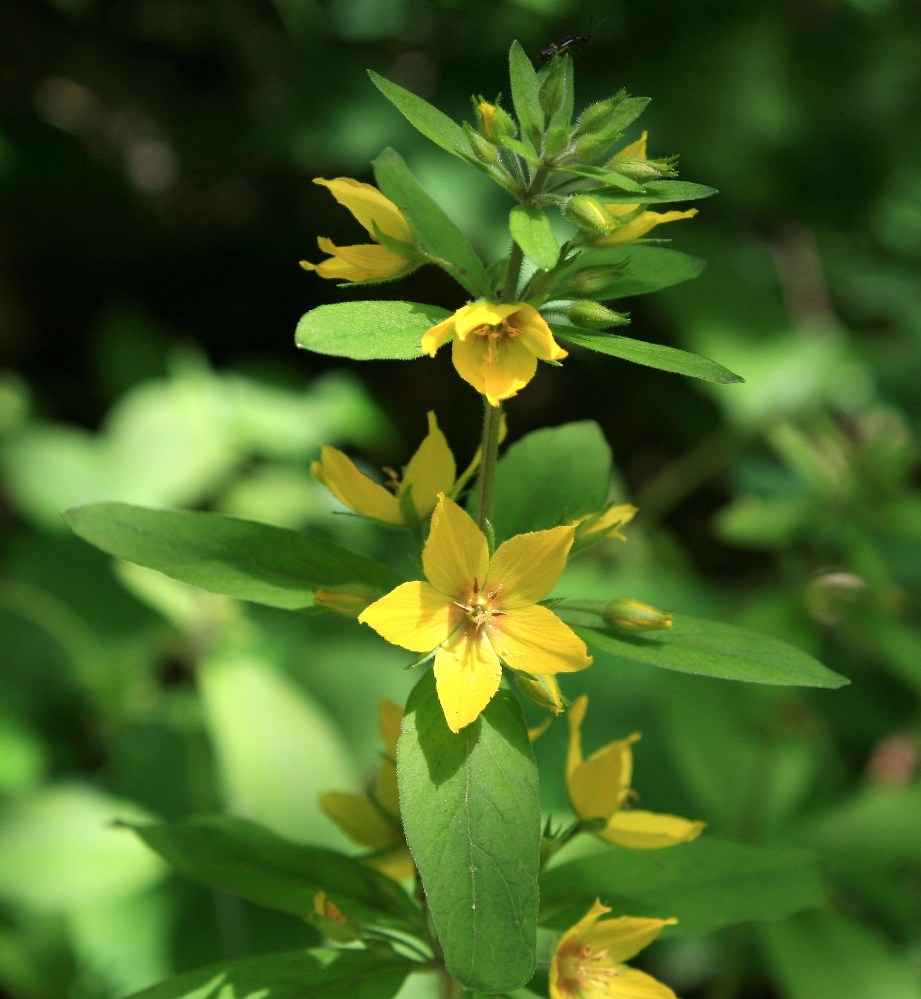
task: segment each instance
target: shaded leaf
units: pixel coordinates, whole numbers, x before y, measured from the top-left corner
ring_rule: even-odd
[[[510,212],[510,229],[512,237],[525,254],[541,269],[548,270],[555,265],[559,257],[560,248],[548,218],[542,210],[533,206],[517,205]]]

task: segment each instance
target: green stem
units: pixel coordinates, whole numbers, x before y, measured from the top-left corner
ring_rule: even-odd
[[[481,449],[481,462],[477,482],[476,509],[476,523],[483,532],[491,513],[493,491],[498,452],[498,447],[502,413],[502,406],[492,406],[484,396],[484,416]]]

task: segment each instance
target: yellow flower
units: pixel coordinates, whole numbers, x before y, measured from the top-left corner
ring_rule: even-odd
[[[631,745],[641,737],[637,734],[610,743],[583,760],[581,745],[581,727],[588,705],[588,698],[583,695],[574,701],[568,713],[569,739],[566,767],[567,791],[573,810],[582,821],[601,819],[607,824],[594,834],[607,841],[626,847],[638,849],[665,848],[696,839],[706,824],[674,816],[624,808],[630,799],[633,763]]]
[[[432,357],[443,344],[454,338],[452,361],[461,377],[486,397],[491,405],[498,406],[502,400],[512,397],[531,380],[535,373],[538,359],[557,361],[569,356],[556,342],[548,325],[536,309],[525,303],[498,304],[487,302],[479,302],[461,307],[449,318],[429,329],[422,338],[421,348]]]
[[[314,270],[320,277],[354,282],[391,279],[410,270],[415,262],[410,255],[402,255],[379,242],[375,228],[384,235],[411,247],[415,242],[408,223],[398,208],[375,187],[349,178],[338,178],[331,180],[316,178],[314,183],[327,187],[337,201],[348,209],[373,239],[374,243],[339,247],[326,237],[319,237],[317,241],[321,251],[331,256],[317,265],[303,260],[299,265],[306,270]]]
[[[327,792],[319,796],[320,807],[351,839],[371,849],[375,853],[365,859],[367,863],[396,880],[404,880],[412,875],[415,869],[405,841],[400,818],[395,762],[397,741],[400,734],[402,708],[385,697],[379,703],[379,730],[384,749],[373,793],[360,795],[341,792]]]
[[[441,496],[433,514],[431,530],[421,558],[427,581],[406,582],[367,608],[358,618],[393,644],[419,653],[435,650],[434,670],[438,697],[450,729],[455,733],[478,718],[496,692],[501,680],[501,663],[537,675],[580,670],[591,664],[584,642],[554,614],[537,602],[547,596],[563,570],[575,530],[571,525],[516,536],[504,542],[490,558],[487,540],[470,516],[452,500]]]
[[[550,967],[549,986],[551,999],[678,999],[672,990],[652,977],[622,963],[654,941],[664,927],[676,923],[676,919],[622,917],[611,919],[599,918],[612,910],[596,899],[589,912],[563,935],[555,950]]]
[[[392,472],[391,490],[369,478],[341,451],[327,446],[321,446],[321,459],[311,465],[312,475],[343,504],[361,515],[392,525],[405,525],[415,514],[416,522],[430,515],[440,493],[449,491],[454,485],[456,476],[455,460],[433,412],[428,412],[428,435],[405,467],[401,480]]]

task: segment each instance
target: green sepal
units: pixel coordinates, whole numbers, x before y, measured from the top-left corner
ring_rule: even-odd
[[[667,849],[635,850],[614,847],[574,861],[558,863],[541,877],[542,922],[563,930],[580,918],[599,895],[617,913],[628,913],[634,917],[678,918],[678,925],[666,929],[667,934],[701,934],[744,921],[781,919],[803,909],[821,905],[827,890],[817,859],[810,851],[742,845],[704,833],[700,839]]]
[[[697,277],[704,269],[704,261],[679,251],[656,246],[629,244],[586,249],[560,272],[556,296],[565,297],[573,286],[571,279],[581,271],[591,268],[613,267],[610,280],[591,289],[590,297],[597,300],[608,300],[654,292]]]
[[[388,952],[350,949],[316,948],[289,952],[259,955],[213,965],[176,976],[132,995],[128,999],[225,999],[229,997],[263,997],[267,999],[301,999],[324,996],[347,996],[351,999],[390,999],[398,993],[415,965]]]
[[[511,96],[520,128],[520,134],[523,140],[536,150],[539,150],[540,138],[544,130],[545,116],[540,103],[540,83],[531,61],[518,41],[514,40],[511,45],[509,53],[509,65]]]
[[[550,324],[551,329],[557,338],[624,360],[665,371],[720,384],[740,383],[745,380],[718,363],[698,355],[673,347],[648,342],[595,330],[582,329],[558,324]]]
[[[397,770],[401,809],[407,841],[422,879],[428,905],[449,973],[462,985],[489,993],[505,992],[523,986],[533,974],[535,964],[540,818],[537,771],[520,706],[509,693],[500,689],[480,717],[457,734],[449,731],[437,696],[433,671],[427,672],[409,696],[397,750]]]
[[[400,210],[407,218],[423,249],[430,255],[437,258],[436,262],[446,270],[473,296],[488,295],[488,281],[483,263],[464,234],[430,195],[425,191],[411,172],[402,157],[394,149],[386,149],[373,163],[376,181],[379,188]]]
[[[548,218],[541,209],[530,205],[517,205],[512,208],[510,215],[510,230],[512,237],[527,257],[535,263],[540,270],[548,270],[555,266],[559,258],[560,248]]]
[[[478,162],[470,151],[463,128],[437,108],[412,92],[390,81],[371,70],[367,70],[372,82],[378,89],[407,119],[421,134],[446,151],[478,166]]]
[[[310,607],[314,589],[358,582],[385,592],[402,582],[400,577],[386,566],[327,541],[292,530],[216,513],[156,510],[127,504],[110,502],[90,504],[64,512],[65,521],[78,536],[111,555],[160,571],[171,578],[223,595],[289,610]]]
[[[385,925],[418,932],[422,926],[421,912],[399,884],[369,866],[333,850],[300,844],[283,838],[255,823],[234,816],[201,816],[169,823],[126,825],[177,872],[194,881],[273,909],[304,918],[313,909],[315,895],[322,890],[346,915],[368,925]]]
[[[802,686],[835,689],[850,683],[848,679],[834,672],[805,652],[772,637],[720,622],[712,622],[680,614],[674,614],[672,629],[627,636],[621,632],[594,627],[597,618],[592,615],[582,619],[578,612],[566,612],[560,609],[559,613],[593,650],[610,653],[618,657],[661,668],[715,678],[782,686]]]
[[[612,460],[610,448],[599,425],[593,421],[582,421],[533,431],[509,447],[497,465],[493,493],[492,521],[497,539],[502,541],[516,534],[551,528],[566,523],[605,505],[610,487]]]
[[[421,339],[428,329],[447,318],[451,313],[438,307],[414,302],[369,300],[365,301],[337,303],[320,306],[305,314],[298,323],[294,341],[298,347],[322,354],[359,360],[409,360],[422,356]]]

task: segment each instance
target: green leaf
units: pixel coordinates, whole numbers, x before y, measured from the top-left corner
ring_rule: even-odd
[[[613,246],[584,251],[561,274],[561,285],[579,271],[588,268],[604,267],[621,268],[612,272],[607,284],[592,292],[592,297],[599,300],[613,299],[658,291],[698,276],[705,266],[704,261],[675,250],[649,245],[632,245],[628,246]]]
[[[754,847],[720,839],[706,834],[699,840],[667,849],[644,851],[616,847],[550,868],[541,878],[541,905],[551,924],[562,929],[581,916],[598,896],[618,914],[663,918],[677,917],[679,922],[672,932],[683,934],[707,933],[724,926],[751,920],[777,920],[822,903],[826,888],[818,863],[809,851]]]
[[[408,120],[413,126],[432,142],[448,152],[466,161],[472,161],[473,157],[463,128],[442,112],[419,96],[368,69],[371,80],[378,89]]]
[[[592,180],[599,184],[607,185],[633,194],[632,198],[625,196],[628,203],[640,204],[644,189],[641,184],[615,171],[587,165],[559,167],[560,172]],[[605,200],[614,201],[614,197],[604,193]],[[590,194],[595,195],[600,192],[592,190]]]
[[[844,916],[824,913],[804,913],[787,923],[760,927],[759,932],[769,963],[782,986],[783,994],[791,999],[916,999],[921,999],[921,987],[916,970],[903,953],[899,953],[879,932],[864,922]]]
[[[695,183],[675,180],[662,180],[647,182],[642,188],[642,196],[638,199],[624,194],[605,192],[595,194],[607,202],[622,204],[637,204],[651,205],[696,200],[709,197],[718,193],[718,190],[708,186]]]
[[[673,347],[651,343],[613,334],[550,323],[552,330],[557,337],[604,354],[658,369],[721,384],[739,383],[745,380],[718,363],[695,354]]]
[[[421,914],[402,888],[395,882],[365,864],[328,849],[299,844],[283,838],[248,820],[227,816],[202,816],[170,823],[128,826],[181,875],[208,886],[273,909],[304,918],[313,908],[315,894],[323,889],[345,914],[368,923],[418,929]]]
[[[361,582],[386,592],[401,581],[399,577],[385,566],[331,543],[296,531],[214,513],[154,510],[122,503],[95,503],[65,511],[64,519],[78,536],[111,555],[151,568],[178,580],[214,592],[283,609],[298,609],[310,606],[315,588]]]
[[[499,143],[521,157],[526,161],[537,167],[542,165],[542,159],[528,144],[516,138],[504,135],[499,135]]]
[[[516,39],[509,49],[509,69],[512,100],[520,127],[520,133],[523,139],[535,148],[539,146],[540,136],[544,129],[544,114],[540,105],[539,94],[540,86],[537,74],[529,58],[520,44]]]
[[[215,965],[182,974],[136,993],[128,999],[255,999],[314,999],[347,996],[351,999],[389,999],[397,994],[414,965],[378,951],[319,949],[261,955]]]
[[[837,688],[849,683],[848,679],[830,670],[808,654],[773,637],[756,633],[731,625],[675,614],[673,629],[632,636],[580,626],[590,616],[566,611],[565,618],[591,647],[630,660],[670,670],[718,678],[773,685]],[[556,612],[564,615],[562,606]]]
[[[321,306],[305,314],[298,323],[295,340],[298,347],[323,354],[360,360],[408,360],[422,356],[421,338],[429,328],[451,315],[439,307],[417,303],[385,300],[338,303]]]
[[[513,697],[501,690],[477,720],[456,734],[449,731],[437,698],[433,673],[429,670],[410,694],[397,751],[398,783],[407,841],[421,876],[432,918],[450,974],[468,988],[493,993],[521,987],[531,978],[535,964],[538,854],[540,835],[538,777],[521,711]]]
[[[534,431],[510,447],[498,464],[495,477],[491,521],[498,541],[516,534],[553,527],[600,508],[607,502],[610,487],[612,460],[610,449],[598,424],[593,421],[584,421]]]
[[[510,212],[510,229],[512,237],[527,257],[533,261],[539,269],[548,270],[555,266],[559,257],[560,248],[548,218],[542,210],[534,206],[516,205]]]
[[[481,296],[488,294],[488,281],[483,264],[466,237],[437,203],[422,187],[413,175],[400,155],[392,149],[386,149],[373,163],[378,187],[406,216],[425,251],[451,265],[450,272],[472,295]]]

